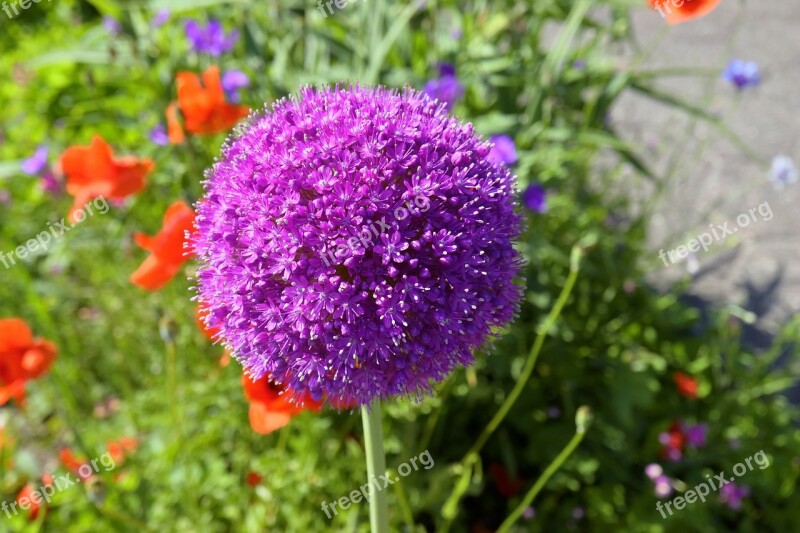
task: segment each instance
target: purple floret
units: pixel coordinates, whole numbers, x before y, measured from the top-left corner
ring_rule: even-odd
[[[512,244],[522,232],[515,179],[506,167],[488,160],[489,144],[475,135],[472,128],[448,116],[445,107],[409,88],[399,94],[382,88],[303,89],[298,97],[277,102],[271,111],[251,118],[244,133],[223,146],[221,158],[207,174],[204,197],[199,203],[194,247],[199,259],[198,296],[208,307],[207,325],[220,328],[223,342],[254,379],[267,374],[298,397],[307,392],[314,398],[361,404],[396,395],[422,396],[457,367],[472,364],[474,351],[487,347],[493,333],[516,316],[523,289],[516,283],[522,263]],[[347,249],[339,262],[331,252]]]
[[[185,31],[187,38],[190,42],[193,50],[198,53],[206,53],[212,56],[217,57],[232,50],[237,40],[239,35],[238,31],[233,30],[228,34],[226,34],[220,21],[211,18],[205,26],[201,26],[198,22],[191,20],[186,21],[185,26]]]

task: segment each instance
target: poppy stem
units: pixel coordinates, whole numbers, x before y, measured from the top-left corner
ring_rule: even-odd
[[[362,406],[362,419],[364,431],[364,441],[366,457],[369,489],[370,522],[372,533],[389,533],[387,494],[379,489],[380,477],[386,475],[386,468],[385,453],[383,443],[383,433],[381,409],[379,400],[375,400],[370,406]]]

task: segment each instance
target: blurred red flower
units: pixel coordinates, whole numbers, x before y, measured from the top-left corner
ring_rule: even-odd
[[[321,410],[321,404],[308,397],[305,398],[303,408],[290,402],[291,392],[269,381],[268,374],[254,383],[248,376],[243,375],[242,379],[245,395],[250,402],[249,417],[252,429],[261,434],[268,434],[287,425],[292,417],[306,410],[317,411]]]
[[[64,447],[59,451],[58,456],[60,461],[64,467],[72,473],[80,478],[83,478],[79,472],[82,466],[88,465],[90,472],[92,471],[87,459],[77,457],[69,447]],[[90,475],[86,477],[91,477],[91,473]]]
[[[138,440],[131,437],[123,437],[117,440],[107,442],[107,448],[108,452],[117,465],[121,464],[124,460],[126,456],[134,452],[138,447]]]
[[[263,479],[262,476],[255,472],[252,471],[247,474],[246,481],[250,487],[254,487],[260,484]]]
[[[130,156],[114,159],[111,147],[100,136],[95,136],[89,146],[72,146],[61,155],[60,164],[62,171],[65,175],[66,191],[76,198],[68,215],[70,222],[76,223],[75,214],[92,199],[103,196],[106,200],[121,200],[142,190],[145,184],[145,178],[154,169],[154,162],[149,159],[140,159]]]
[[[673,461],[677,461],[681,459],[683,450],[685,445],[685,435],[682,429],[679,421],[673,421],[667,431],[659,435],[659,441],[663,447],[660,452],[661,459],[668,459]]]
[[[697,380],[682,372],[675,372],[673,375],[674,382],[679,393],[686,397],[693,399],[697,399],[698,384]]]
[[[171,143],[178,144],[184,140],[184,134],[178,119],[178,109],[182,113],[186,130],[190,133],[197,134],[213,134],[231,129],[241,119],[249,115],[249,107],[226,102],[218,66],[211,66],[202,75],[202,84],[200,77],[190,72],[181,72],[176,75],[177,95],[177,101],[170,104],[166,111],[166,115],[168,127],[168,136]]]
[[[28,483],[21,490],[18,494],[16,500],[17,503],[21,508],[23,505],[28,506],[28,515],[30,522],[36,519],[42,506],[42,495],[32,484]],[[42,475],[42,480],[45,486],[53,486],[53,478],[48,474]],[[22,503],[23,498],[27,500]]]
[[[131,282],[144,289],[152,291],[160,289],[170,281],[180,269],[193,255],[184,248],[190,233],[194,231],[194,222],[195,214],[191,207],[182,201],[178,201],[169,206],[164,216],[162,229],[156,236],[151,237],[139,232],[134,237],[135,242],[142,248],[152,253],[130,277]]]
[[[659,11],[669,24],[676,24],[688,21],[705,16],[711,12],[719,5],[721,0],[688,0],[682,1],[679,6],[677,0],[648,0],[651,7]]]
[[[499,493],[506,498],[511,498],[518,494],[524,487],[524,479],[518,476],[512,478],[508,470],[503,466],[496,463],[492,463],[489,468],[489,474],[494,480]]]
[[[31,330],[23,320],[18,318],[0,319],[0,405],[4,405],[13,397],[19,405],[24,405],[25,397],[25,385],[28,380],[38,378],[47,372],[51,366],[57,354],[57,347],[52,343],[43,339],[33,339]]]

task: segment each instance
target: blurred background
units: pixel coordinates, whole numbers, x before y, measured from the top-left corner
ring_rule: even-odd
[[[366,483],[361,422],[356,410],[286,410],[262,389],[244,389],[241,369],[198,323],[192,288],[195,261],[170,252],[180,248],[204,174],[242,114],[296,92],[301,86],[354,82],[416,88],[447,103],[455,115],[502,148],[496,154],[517,174],[527,229],[518,246],[526,261],[523,312],[473,368],[455,372],[430,399],[387,404],[384,423],[388,467],[396,475],[398,466],[428,450],[433,462],[388,487],[392,531],[495,532],[515,509],[522,511],[510,531],[791,531],[800,526],[800,432],[798,428],[798,244],[797,123],[800,37],[790,26],[800,15],[800,5],[790,0],[763,3],[727,1],[705,16],[672,26],[646,0],[342,1],[281,0],[121,2],[113,0],[13,0],[0,4],[0,416],[0,531],[173,531],[177,532],[368,531],[368,507],[363,501],[329,518],[321,508]],[[470,466],[464,456],[520,380],[525,390]],[[659,257],[724,224],[739,230],[670,264]],[[658,509],[722,472],[734,481],[670,514]],[[83,219],[72,218],[77,200],[103,193]],[[591,409],[591,423],[578,417],[581,405]],[[228,118],[212,125],[212,110]],[[131,187],[112,186],[124,174]],[[529,380],[524,367],[537,359]]]

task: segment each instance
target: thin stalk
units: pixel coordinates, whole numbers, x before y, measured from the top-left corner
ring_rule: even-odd
[[[498,529],[496,533],[506,533],[510,528],[522,515],[525,509],[531,505],[535,498],[552,476],[562,465],[577,447],[583,439],[588,424],[589,414],[588,408],[583,407],[578,410],[577,419],[579,420],[576,433],[561,452],[550,464],[536,482],[526,494],[521,502],[503,522]]]
[[[383,443],[381,410],[379,400],[375,400],[371,406],[362,406],[362,419],[364,431],[364,438],[367,466],[368,481],[370,488],[370,497],[369,501],[371,533],[389,533],[388,518],[388,506],[386,493],[377,488],[373,481],[386,474],[386,463]]]
[[[482,447],[500,425],[523,391],[535,367],[537,360],[546,337],[557,320],[571,293],[577,279],[581,253],[581,248],[575,247],[572,251],[570,263],[570,271],[565,284],[554,306],[541,326],[527,359],[526,363],[514,387],[500,408],[464,457],[463,463],[474,461]]]
[[[466,488],[465,479],[471,476],[472,466],[478,461],[479,452],[497,428],[502,422],[524,389],[533,371],[545,339],[555,322],[558,318],[570,295],[577,279],[582,253],[582,248],[576,245],[572,250],[570,260],[570,271],[564,286],[556,302],[540,328],[529,354],[525,365],[514,387],[504,402],[461,461],[462,482],[458,482],[447,501],[446,507],[453,512],[445,513],[446,517],[439,530],[442,533],[447,533],[455,517],[455,511]]]

